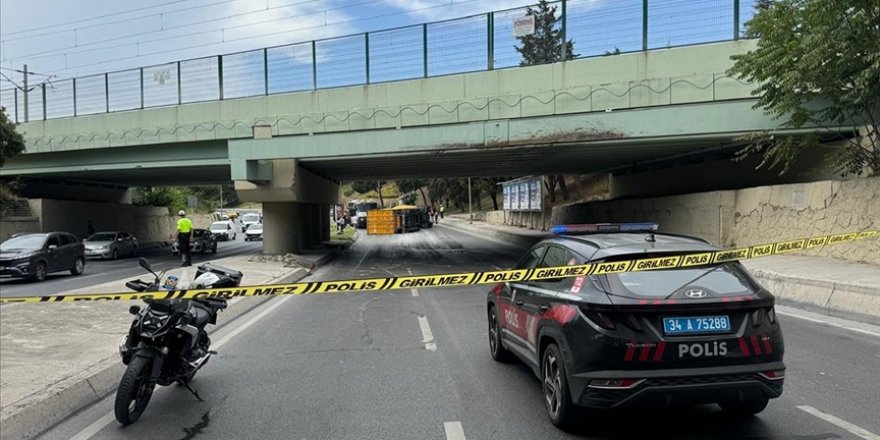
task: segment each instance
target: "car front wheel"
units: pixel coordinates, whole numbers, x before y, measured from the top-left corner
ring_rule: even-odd
[[[543,391],[545,403],[551,423],[558,427],[565,429],[570,428],[574,422],[576,407],[571,401],[564,360],[556,344],[551,344],[545,348],[542,358],[542,375]]]
[[[47,277],[48,272],[47,271],[47,266],[45,262],[39,262],[35,265],[33,273],[32,279],[39,282],[44,281]]]
[[[76,259],[73,268],[70,269],[71,274],[75,276],[83,274],[85,262],[83,257],[82,259],[81,257]]]

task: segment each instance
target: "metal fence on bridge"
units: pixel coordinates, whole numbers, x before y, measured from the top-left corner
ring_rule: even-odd
[[[519,66],[523,58],[515,49],[519,41],[514,35],[514,20],[526,16],[527,6],[449,20],[202,58],[54,81],[25,91],[18,89],[0,90],[0,103],[16,122],[22,122],[281,93],[295,92],[497,69]],[[564,39],[573,41],[573,53],[565,55],[567,59],[603,56],[698,44],[735,40],[743,36],[744,24],[754,13],[754,0],[562,0],[550,3],[560,20],[554,25]]]

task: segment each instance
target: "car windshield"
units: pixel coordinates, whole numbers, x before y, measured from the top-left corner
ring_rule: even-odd
[[[111,241],[115,239],[115,233],[97,233],[90,236],[85,240],[87,241]]]
[[[214,222],[210,227],[211,230],[226,230],[229,226],[230,225],[226,222]]]
[[[242,216],[242,221],[245,222],[255,222],[259,221],[259,215],[255,214],[249,214]]]
[[[47,236],[46,234],[30,234],[13,238],[12,238],[0,244],[0,251],[6,252],[24,250],[37,250],[42,248]]]
[[[608,275],[608,280],[611,287],[611,293],[620,296],[628,296],[658,298],[666,298],[686,288],[700,288],[719,296],[741,295],[754,292],[757,288],[745,274],[738,262],[732,262],[713,266],[707,266],[682,269],[632,272]]]

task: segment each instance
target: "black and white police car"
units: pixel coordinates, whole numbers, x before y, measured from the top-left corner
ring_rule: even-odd
[[[488,334],[492,358],[502,363],[517,357],[527,364],[541,380],[546,407],[552,424],[565,428],[578,418],[578,406],[607,409],[717,403],[724,411],[740,415],[756,414],[765,408],[769,399],[781,396],[785,372],[783,338],[774,310],[774,297],[756,282],[738,261],[678,268],[497,284],[488,295]],[[609,262],[687,254],[694,255],[719,249],[698,238],[658,232],[655,223],[559,225],[552,229],[556,235],[533,246],[518,263],[516,269],[537,269],[589,263]]]

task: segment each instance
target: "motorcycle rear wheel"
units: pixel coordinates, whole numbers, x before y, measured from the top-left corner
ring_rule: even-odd
[[[123,425],[129,425],[137,421],[151,399],[153,388],[149,383],[152,364],[151,359],[135,356],[131,360],[123,376],[117,391],[114,410],[116,419]]]

